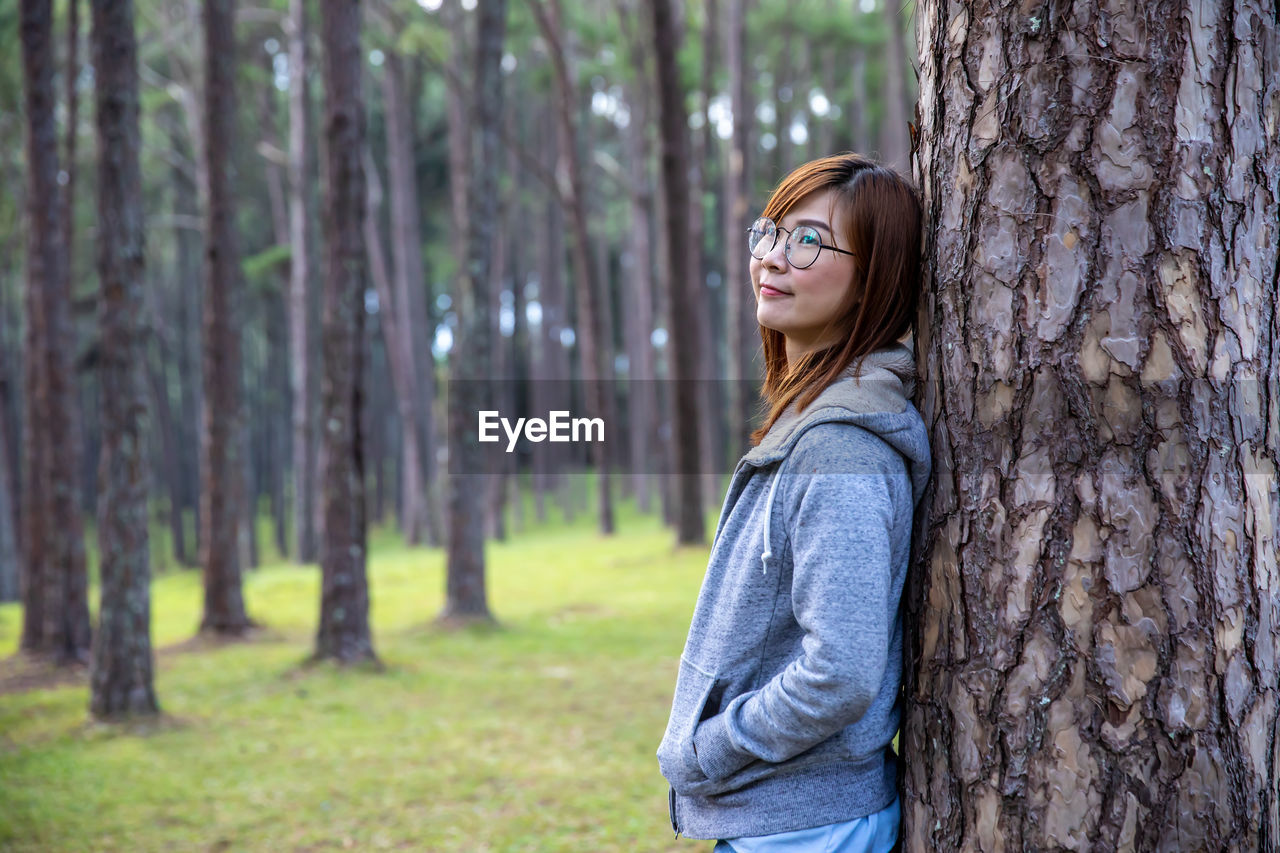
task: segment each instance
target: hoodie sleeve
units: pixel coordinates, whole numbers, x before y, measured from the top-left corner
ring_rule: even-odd
[[[880,438],[852,424],[830,423],[810,428],[798,441],[782,471],[783,480],[774,514],[784,517],[793,555],[792,601],[794,617],[804,632],[801,655],[761,688],[736,697],[722,713],[703,722],[694,733],[694,748],[701,771],[712,781],[723,779],[756,760],[779,763],[811,748],[857,720],[866,712],[880,689],[888,657],[891,628],[897,605],[889,600],[892,593],[891,536],[894,520],[891,477],[904,475],[902,458]]]

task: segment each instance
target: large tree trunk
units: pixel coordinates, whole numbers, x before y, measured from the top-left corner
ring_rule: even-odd
[[[101,587],[98,630],[92,648],[90,711],[98,719],[159,712],[154,689],[150,627],[150,579],[147,500],[148,475],[143,447],[146,415],[143,281],[144,233],[141,179],[137,57],[132,0],[94,0],[92,33],[99,157],[98,185],[99,365],[102,438],[97,512]]]
[[[26,343],[27,377],[24,440],[29,468],[24,480],[24,626],[21,648],[50,655],[58,662],[89,659],[90,633],[82,523],[77,485],[78,443],[77,407],[72,361],[75,339],[70,310],[69,263],[61,202],[65,200],[57,182],[59,170],[54,109],[52,23],[51,3],[38,0],[24,0],[20,8],[27,118],[28,324]]]
[[[240,538],[242,518],[241,503],[245,498],[241,401],[241,348],[239,319],[242,285],[230,174],[232,140],[236,138],[234,0],[204,0],[205,56],[205,132],[207,217],[202,320],[202,359],[203,403],[200,446],[201,502],[200,560],[204,574],[204,608],[200,630],[232,635],[243,633],[250,624],[243,601]]]
[[[1018,6],[969,10],[931,0],[920,5],[922,183],[931,269],[917,329],[926,382],[921,409],[932,433],[936,474],[920,556],[906,598],[911,637],[903,730],[905,842],[908,850],[1275,850],[1280,845],[1277,566],[1277,303],[1280,143],[1273,132],[1280,98],[1280,33],[1273,9],[1242,2],[1216,16],[1187,0],[1028,14]]]
[[[315,392],[315,367],[312,363],[312,278],[311,259],[313,236],[311,217],[312,161],[308,74],[309,64],[307,10],[307,0],[290,0],[288,21],[290,82],[289,101],[290,120],[289,145],[289,214],[291,255],[288,312],[292,444],[292,477],[295,563],[308,563],[316,560],[316,441],[314,412]]]
[[[678,43],[670,0],[656,0],[651,5],[661,136],[661,172],[667,206],[665,219],[669,260],[667,282],[670,307],[670,377],[674,385],[674,475],[679,484],[677,534],[678,544],[702,544],[705,537],[698,476],[699,433],[700,415],[696,378],[697,331],[695,315],[679,308],[692,297],[684,291],[696,285],[688,276],[688,189],[683,171],[688,149],[687,117],[676,62]]]
[[[599,303],[600,289],[593,273],[587,220],[586,201],[573,113],[577,98],[563,44],[564,34],[559,0],[530,0],[552,62],[556,89],[555,111],[560,149],[559,173],[568,177],[560,195],[570,221],[569,231],[577,314],[575,338],[580,355],[585,404],[590,417],[605,416],[603,353],[608,350],[607,341],[602,340],[601,308]],[[592,442],[590,449],[592,463],[596,470],[598,523],[601,534],[611,534],[614,530],[614,522],[607,448],[604,442]]]
[[[477,144],[470,158],[470,214],[466,281],[459,310],[459,339],[450,360],[451,396],[449,411],[450,482],[449,486],[446,597],[441,620],[484,621],[493,619],[488,609],[485,577],[484,534],[486,478],[474,423],[468,413],[487,407],[491,331],[489,261],[497,204],[499,159],[499,130],[502,113],[502,83],[500,67],[507,12],[505,0],[481,0],[478,15],[474,83]]]
[[[367,571],[367,535],[361,410],[363,403],[366,255],[362,232],[365,215],[365,177],[362,161],[365,145],[364,112],[361,97],[360,6],[358,0],[325,0],[321,3],[329,183],[325,199],[324,240],[327,256],[324,285],[322,413],[324,453],[323,525],[321,550],[322,594],[315,658],[333,658],[344,664],[376,659],[370,630]]]

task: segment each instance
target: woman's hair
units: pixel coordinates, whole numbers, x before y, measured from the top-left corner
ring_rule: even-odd
[[[854,253],[853,283],[843,304],[830,319],[826,329],[840,340],[833,346],[806,354],[793,365],[788,363],[783,333],[760,326],[766,372],[762,393],[769,412],[765,421],[750,437],[757,445],[780,415],[794,402],[802,411],[852,363],[900,338],[912,327],[920,288],[921,237],[921,205],[914,187],[898,173],[858,154],[844,153],[808,162],[787,175],[773,192],[762,214],[777,223],[796,205],[814,193],[830,189],[834,205],[843,207],[845,233],[834,234],[841,247]]]

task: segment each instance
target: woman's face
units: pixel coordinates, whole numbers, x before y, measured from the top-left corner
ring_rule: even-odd
[[[845,224],[839,205],[833,205],[830,189],[811,194],[794,206],[780,222],[775,244],[763,259],[750,258],[750,274],[757,302],[758,324],[784,334],[788,360],[792,362],[804,353],[837,343],[823,338],[828,326],[835,318],[853,284],[855,265],[853,256],[822,249],[813,264],[803,269],[792,266],[785,255],[785,243],[792,230],[801,225],[813,226],[821,237],[822,244],[848,250],[844,244]]]

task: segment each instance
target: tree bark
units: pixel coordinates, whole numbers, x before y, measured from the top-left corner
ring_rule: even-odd
[[[150,621],[150,580],[147,493],[148,475],[144,451],[144,426],[147,415],[144,373],[144,229],[141,179],[137,57],[132,0],[93,0],[92,32],[99,156],[97,264],[100,287],[98,308],[100,333],[98,373],[102,394],[102,438],[97,515],[101,582],[98,630],[92,648],[90,711],[97,718],[155,714],[159,711],[154,689]]]
[[[288,311],[292,446],[292,477],[295,563],[311,563],[317,557],[315,496],[316,482],[315,367],[312,361],[312,309],[313,275],[310,261],[313,253],[312,200],[312,162],[309,75],[307,0],[290,0],[288,22],[290,83],[289,100],[289,213],[291,254]]]
[[[51,655],[56,662],[87,661],[91,642],[82,522],[77,484],[79,432],[72,358],[76,343],[70,312],[69,264],[62,204],[66,201],[58,183],[59,171],[54,103],[51,3],[38,0],[24,0],[20,8],[27,124],[28,312],[27,347],[27,398],[23,437],[29,468],[24,480],[24,624],[21,649]]]
[[[345,664],[375,659],[369,622],[369,600],[366,568],[367,536],[362,433],[366,248],[361,235],[365,217],[365,175],[361,160],[365,149],[365,120],[361,91],[360,6],[358,0],[321,0],[329,186],[325,196],[324,240],[327,256],[324,285],[322,414],[324,453],[323,527],[321,552],[322,594],[315,658],[331,658]]]
[[[479,0],[474,83],[475,142],[469,161],[469,205],[467,277],[460,295],[458,340],[450,360],[451,396],[449,415],[450,481],[449,485],[446,599],[440,618],[445,621],[491,621],[486,592],[484,541],[486,478],[476,430],[467,413],[486,407],[489,396],[487,386],[491,341],[489,258],[497,201],[499,127],[502,114],[502,82],[500,68],[507,9],[505,0]]]
[[[671,308],[670,361],[674,392],[674,462],[679,491],[678,499],[677,540],[679,544],[703,544],[705,537],[698,476],[699,428],[701,415],[695,378],[697,345],[696,317],[678,307],[697,296],[685,292],[693,285],[687,274],[689,253],[687,241],[688,191],[683,172],[688,150],[687,116],[676,61],[678,46],[671,0],[656,0],[650,6],[654,40],[661,141],[661,172],[667,205],[665,220],[669,258],[667,284]]]
[[[916,331],[926,377],[921,411],[931,427],[936,477],[917,545],[924,543],[905,597],[909,641],[903,729],[905,850],[1275,850],[1280,843],[1277,597],[1277,331],[1280,143],[1273,131],[1280,109],[1280,59],[1275,8],[1240,1],[1216,14],[1188,0],[1108,7],[1082,3],[1050,15],[1013,6],[969,8],[928,0],[920,5],[921,145],[916,157],[925,203],[930,272]]]

